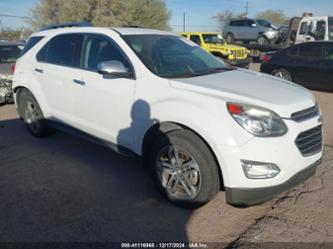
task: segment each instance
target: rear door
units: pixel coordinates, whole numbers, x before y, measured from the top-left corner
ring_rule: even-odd
[[[72,125],[73,117],[73,85],[74,87],[73,79],[77,73],[80,63],[80,55],[84,36],[80,34],[62,34],[64,35],[59,35],[53,38],[41,49],[37,55],[37,62],[34,66],[34,75],[40,86],[53,118],[59,121],[61,121]]]
[[[311,88],[316,87],[321,80],[322,80],[322,76],[320,72],[321,70],[321,64],[322,60],[321,56],[322,50],[322,43],[306,43],[299,45],[298,55],[297,56],[297,60],[295,60],[295,76],[298,82],[307,87]]]

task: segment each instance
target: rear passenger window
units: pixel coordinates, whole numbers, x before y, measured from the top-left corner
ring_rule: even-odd
[[[126,68],[130,71],[130,65],[127,59],[120,49],[108,38],[98,35],[86,35],[84,46],[84,51],[83,56],[81,59],[81,67],[85,69],[93,71],[97,71],[99,63],[109,61],[114,61],[114,60],[122,62]]]
[[[53,64],[60,65],[75,67],[80,67],[80,56],[83,40],[83,35],[79,34],[67,34],[65,35],[60,35],[55,37],[48,42],[40,51],[37,55],[37,60],[41,62],[45,62]]]
[[[200,36],[196,35],[191,35],[190,40],[199,45],[201,45],[201,43]]]
[[[300,46],[299,50],[299,54],[300,56],[309,57],[314,57],[319,58],[321,55],[321,45],[319,44],[304,44]]]

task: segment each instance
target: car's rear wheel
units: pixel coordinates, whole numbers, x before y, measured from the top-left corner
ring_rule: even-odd
[[[273,71],[273,75],[279,78],[289,81],[293,81],[293,78],[291,74],[288,70],[282,68],[280,69],[279,69],[274,72]]]
[[[18,103],[22,117],[28,129],[33,136],[38,137],[42,137],[46,136],[50,134],[52,130],[45,119],[38,103],[34,96],[27,90],[22,90],[19,92],[18,99]]]
[[[232,33],[228,33],[226,37],[226,42],[229,43],[229,44],[234,42],[234,35]]]
[[[210,150],[204,142],[197,135],[190,131],[186,130],[176,130],[164,135],[160,135],[156,140],[152,147],[149,157],[149,163],[155,182],[160,190],[169,200],[177,205],[188,208],[196,208],[205,204],[211,200],[219,190],[219,177],[218,166]]]

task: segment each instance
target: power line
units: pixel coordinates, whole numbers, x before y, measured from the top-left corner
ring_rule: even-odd
[[[32,17],[24,16],[20,16],[12,15],[4,14],[0,14],[0,17],[14,18],[23,19],[29,19]]]
[[[248,15],[248,9],[249,5],[248,7],[248,1],[246,1],[245,10],[245,14],[247,18]]]

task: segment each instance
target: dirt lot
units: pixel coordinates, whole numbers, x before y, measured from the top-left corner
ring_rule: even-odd
[[[59,132],[48,138],[39,140],[31,137],[22,122],[18,119],[13,105],[0,107],[0,242],[109,242],[189,241],[220,242],[225,244],[212,244],[212,247],[249,248],[249,243],[266,242],[333,242],[333,168],[333,136],[332,132],[333,116],[331,109],[333,102],[333,94],[315,92],[324,113],[325,125],[325,153],[324,160],[318,171],[317,175],[304,184],[263,205],[247,208],[235,208],[225,204],[224,192],[219,193],[215,199],[203,208],[193,211],[180,209],[165,201],[156,191],[144,166],[138,161],[118,155],[105,148]],[[262,244],[250,244],[255,248],[268,248]]]

